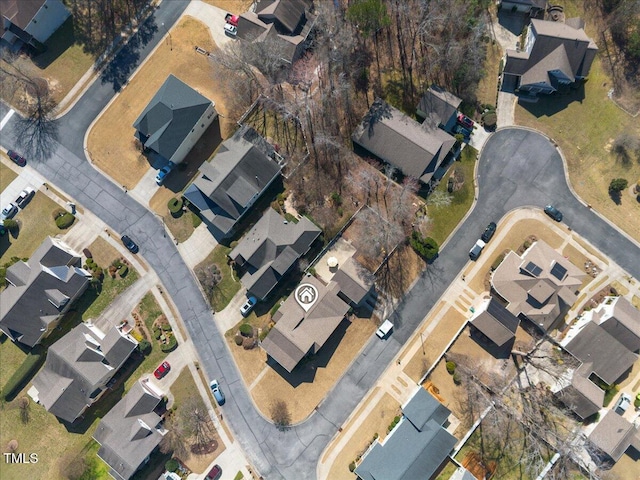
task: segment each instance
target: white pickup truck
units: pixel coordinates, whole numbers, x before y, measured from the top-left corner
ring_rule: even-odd
[[[394,325],[391,321],[387,319],[382,323],[378,329],[377,328],[376,334],[379,338],[383,339],[388,336],[393,329]]]

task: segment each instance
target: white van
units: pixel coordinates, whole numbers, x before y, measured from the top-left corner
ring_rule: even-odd
[[[394,326],[392,322],[391,322],[387,319],[382,323],[378,329],[377,328],[376,334],[379,338],[384,339],[392,330]]]

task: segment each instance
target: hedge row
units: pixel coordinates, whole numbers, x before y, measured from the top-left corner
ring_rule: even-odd
[[[70,227],[74,222],[76,217],[72,214],[68,212],[65,213],[57,217],[55,221],[58,228],[61,229],[66,229]]]
[[[28,354],[23,362],[5,385],[2,391],[5,400],[10,401],[32,377],[44,360],[44,356],[42,353],[33,351]]]
[[[161,345],[161,351],[165,353],[173,351],[177,346],[177,341],[174,335],[169,338],[169,343]]]

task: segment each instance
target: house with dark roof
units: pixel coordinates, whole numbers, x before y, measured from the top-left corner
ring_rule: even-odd
[[[617,462],[630,447],[640,453],[640,429],[612,410],[610,410],[600,421],[596,427],[591,433],[588,438],[589,442],[614,462]]]
[[[270,42],[279,52],[283,61],[292,63],[301,56],[306,48],[308,38],[317,17],[310,13],[313,6],[313,0],[259,0],[255,6],[255,10],[246,12],[239,16],[237,37],[250,42]]]
[[[515,335],[520,322],[518,318],[506,309],[497,299],[492,297],[489,301],[484,304],[475,313],[470,323],[471,333],[473,337],[477,332],[483,335],[498,347],[504,347],[509,344],[512,345],[515,340]]]
[[[9,267],[6,272],[7,288],[0,293],[0,329],[13,341],[32,347],[40,343],[58,324],[61,318],[88,287],[92,275],[81,267],[81,256],[61,241],[48,236],[27,262],[20,261]]]
[[[38,50],[44,50],[43,45],[49,38],[64,22],[71,14],[60,0],[0,0],[0,38],[12,45],[21,42]]]
[[[593,362],[588,362],[581,365],[574,371],[568,373],[569,381],[561,380],[558,386],[553,391],[557,398],[576,414],[579,418],[583,420],[597,413],[603,407],[605,394],[604,390],[594,383],[589,378],[593,371]]]
[[[203,163],[199,169],[199,175],[186,190],[183,195],[199,212],[201,217],[215,236],[223,239],[233,233],[237,222],[244,216],[263,193],[280,175],[281,165],[277,162],[274,149],[254,129],[245,126],[240,129],[230,138],[222,142],[214,158],[209,162]]]
[[[373,445],[364,455],[354,472],[362,480],[399,480],[430,479],[435,477],[457,443],[457,439],[445,429],[451,412],[421,386],[414,395],[402,408],[402,416],[400,422],[382,442],[376,440]]]
[[[527,34],[524,51],[506,49],[502,86],[507,89],[514,89],[534,95],[539,93],[548,94],[558,91],[562,87],[576,84],[587,78],[597,50],[596,43],[584,32],[584,23],[581,19],[575,18],[560,22],[532,19]]]
[[[447,132],[451,133],[456,124],[457,118],[458,108],[461,102],[461,99],[447,91],[437,86],[433,85],[427,89],[421,99],[416,109],[416,113],[419,118],[423,119],[426,125],[436,128],[441,128]]]
[[[84,411],[99,399],[106,389],[107,384],[129,357],[137,345],[137,341],[117,327],[113,327],[106,335],[91,323],[81,323],[55,343],[48,349],[45,366],[33,380],[33,387],[29,392],[35,401],[43,405],[47,411],[70,424],[80,417]]]
[[[244,273],[241,278],[242,283],[249,293],[260,300],[264,300],[280,281],[291,269],[299,259],[307,253],[313,243],[321,235],[321,230],[306,217],[302,217],[296,222],[288,221],[273,209],[269,208],[251,230],[246,234],[228,255]]]
[[[365,267],[352,257],[349,257],[339,268],[330,280],[338,284],[340,290],[338,296],[353,307],[364,306],[366,302],[372,309],[376,302],[374,285],[375,283],[375,276]]]
[[[214,103],[175,76],[170,74],[163,84],[142,112],[133,125],[136,130],[135,135],[146,149],[153,151],[163,158],[176,164],[182,162],[185,157],[217,116]]]
[[[491,283],[494,291],[508,303],[507,309],[515,315],[530,321],[545,333],[552,330],[562,322],[565,315],[577,299],[577,293],[586,274],[558,252],[543,241],[538,240],[520,256],[512,251],[507,254],[502,262],[492,274]]]
[[[499,3],[499,9],[504,12],[518,13],[528,13],[534,16],[539,12],[546,10],[547,0],[501,0]]]
[[[629,350],[636,353],[640,351],[640,310],[634,307],[633,304],[623,297],[606,297],[597,309],[591,311],[592,315],[592,320],[603,328],[612,336],[621,343]]]
[[[356,129],[352,136],[353,142],[359,147],[383,161],[399,169],[403,175],[415,178],[424,183],[428,183],[438,168],[449,154],[456,141],[454,137],[439,128],[430,126],[426,122],[421,124],[401,112],[380,99],[376,99],[370,109]]]
[[[330,282],[327,286],[318,279],[311,276],[305,278],[292,295],[289,296],[272,317],[275,324],[261,344],[270,358],[274,360],[288,372],[292,371],[305,356],[315,354],[320,350],[329,338],[343,321],[350,308],[338,295],[340,288],[336,282]]]
[[[148,462],[151,454],[159,444],[166,432],[162,426],[162,419],[155,411],[161,399],[160,393],[153,390],[147,379],[136,382],[129,391],[101,420],[93,435],[94,440],[100,444],[97,455],[110,467],[109,474],[117,480],[128,480],[143,466]]]

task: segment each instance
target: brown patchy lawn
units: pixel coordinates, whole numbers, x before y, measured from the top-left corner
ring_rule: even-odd
[[[251,392],[254,401],[259,410],[269,419],[272,402],[283,399],[287,404],[291,417],[291,422],[296,423],[305,419],[324,398],[359,352],[364,344],[371,336],[377,327],[376,322],[370,319],[354,318],[351,323],[343,322],[344,326],[340,326],[317,355],[299,365],[293,374],[288,374],[282,368],[277,371],[270,367]],[[235,357],[242,355],[246,352],[234,345],[231,350]],[[253,357],[257,356],[254,352],[250,352]]]
[[[18,175],[10,168],[1,163],[0,164],[0,191],[4,191],[7,187]],[[3,151],[1,155],[8,159],[8,157]]]
[[[388,262],[388,267],[382,267],[376,276],[379,288],[395,298],[401,298],[415,280],[426,266],[425,262],[415,252],[410,246],[404,245],[400,245]]]
[[[130,189],[134,187],[149,168],[148,160],[134,147],[134,122],[168,76],[172,73],[208,98],[215,102],[217,111],[224,115],[228,114],[225,104],[225,96],[229,93],[219,90],[212,79],[212,67],[207,57],[195,52],[194,44],[212,52],[216,47],[209,33],[208,27],[192,17],[185,17],[171,30],[172,42],[172,51],[168,42],[162,43],[95,125],[88,138],[88,148],[91,158],[95,165],[119,183]],[[220,127],[223,139],[227,137],[233,129],[234,124],[226,118],[221,118]],[[198,155],[197,144],[193,151],[184,159],[189,164],[191,155]],[[208,135],[209,129],[204,135]]]
[[[351,437],[350,441],[345,445],[333,463],[327,478],[341,480],[354,480],[354,474],[349,471],[349,464],[355,460],[358,455],[362,454],[367,446],[373,439],[375,432],[381,437],[386,436],[387,428],[394,418],[400,411],[400,404],[390,395],[385,393],[373,409],[369,415],[364,418],[362,423]],[[342,435],[351,433],[350,428],[344,428]],[[332,447],[329,448],[324,455],[323,460],[331,452]],[[335,441],[339,441],[341,437],[339,435]]]
[[[487,45],[487,54],[484,65],[485,74],[479,83],[476,91],[477,101],[482,104],[496,105],[499,70],[499,65],[503,54],[502,49],[496,41],[493,45],[490,41]]]
[[[253,0],[201,0],[205,3],[212,5],[225,10],[230,13],[238,15],[245,12],[250,8],[253,3]]]
[[[11,257],[16,256],[20,258],[30,257],[47,236],[54,236],[68,232],[69,229],[62,230],[57,227],[53,216],[53,212],[61,207],[42,192],[36,191],[35,195],[26,207],[18,213],[14,219],[18,221],[20,225],[18,236],[15,239],[9,232],[0,238],[0,264],[7,262]],[[79,220],[75,220],[74,225]]]
[[[194,233],[194,217],[198,217],[189,210],[176,218],[169,211],[167,205],[168,201],[176,195],[169,189],[161,187],[151,199],[149,205],[151,209],[163,217],[163,221],[170,231],[174,238],[180,243],[185,241]],[[198,218],[197,223],[202,223]]]
[[[637,240],[640,240],[640,203],[623,192],[621,205],[617,205],[608,195],[608,185],[613,178],[624,177],[632,184],[640,178],[640,162],[633,160],[626,164],[617,159],[610,151],[612,143],[618,135],[624,132],[636,135],[640,135],[637,119],[632,118],[614,104],[606,95],[612,87],[612,82],[603,70],[600,57],[596,57],[591,69],[588,81],[583,88],[566,95],[543,98],[537,103],[517,105],[515,112],[515,123],[540,130],[556,141],[564,154],[567,162],[571,184],[581,198]]]

